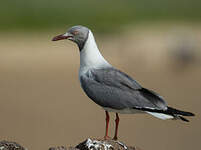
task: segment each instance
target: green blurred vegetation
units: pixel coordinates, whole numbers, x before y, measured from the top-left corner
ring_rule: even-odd
[[[32,30],[39,29],[43,30],[45,29],[49,30],[65,26],[69,26],[77,24],[87,25],[92,27],[98,31],[103,31],[114,30],[120,27],[120,26],[135,23],[142,21],[162,21],[166,20],[175,21],[196,21],[196,22],[201,20],[201,0],[135,0],[2,0],[0,7],[0,30],[19,30],[17,29],[26,30]],[[112,26],[114,28],[108,28],[108,26]]]

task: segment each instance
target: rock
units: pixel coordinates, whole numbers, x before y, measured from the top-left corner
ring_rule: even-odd
[[[16,142],[4,141],[0,141],[0,150],[26,150],[26,149],[17,143]]]
[[[67,147],[63,146],[53,147],[49,148],[49,150],[140,150],[139,148],[135,147],[128,146],[123,143],[124,142],[116,141],[111,139],[107,140],[91,138],[89,138],[87,139],[76,146],[74,147]],[[4,141],[0,141],[0,150],[28,150],[17,143],[16,142]]]
[[[96,139],[92,138],[89,138],[79,144],[75,147],[70,147],[68,148],[63,146],[59,147],[48,148],[50,149],[48,150],[140,150],[139,148],[135,147],[128,146],[126,145],[122,142],[109,139],[109,140]]]

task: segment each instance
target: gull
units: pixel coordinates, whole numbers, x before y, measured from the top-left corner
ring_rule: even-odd
[[[52,39],[52,41],[56,41],[60,40],[67,39],[76,43],[79,48],[80,54],[80,59],[79,78],[81,86],[84,91],[89,98],[104,109],[106,114],[106,126],[104,139],[109,139],[108,133],[109,117],[109,113],[107,112],[112,112],[116,113],[115,126],[115,134],[113,139],[116,140],[118,139],[118,132],[119,118],[118,113],[126,114],[145,113],[149,114],[153,116],[164,120],[169,119],[179,119],[188,122],[188,120],[182,116],[194,116],[194,113],[182,111],[168,106],[163,97],[153,91],[143,87],[135,80],[125,73],[119,70],[114,67],[109,63],[105,59],[100,52],[97,46],[95,39],[91,30],[84,26],[78,25],[72,27],[65,33],[57,36]]]

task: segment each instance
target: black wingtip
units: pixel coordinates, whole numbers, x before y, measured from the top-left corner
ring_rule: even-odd
[[[195,114],[190,112],[188,112],[189,115],[187,116],[195,116]]]
[[[188,122],[190,121],[185,118],[181,116],[177,116],[183,121]]]
[[[168,107],[168,111],[171,113],[180,115],[185,116],[194,116],[196,115],[190,112],[187,112],[175,109],[171,107]]]
[[[182,112],[178,113],[184,116],[195,116],[195,114],[194,113],[181,111]]]

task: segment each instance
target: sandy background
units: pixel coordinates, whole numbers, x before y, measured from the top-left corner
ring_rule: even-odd
[[[68,41],[51,42],[51,38],[56,35],[64,32],[66,30],[58,30],[58,31],[43,33],[1,33],[0,38],[0,139],[16,141],[20,143],[31,150],[38,150],[47,149],[52,146],[67,145],[75,145],[89,137],[103,137],[105,128],[105,114],[103,110],[89,99],[84,93],[80,87],[78,79],[79,59],[79,52],[75,44]],[[126,72],[144,86],[156,91],[165,98],[169,105],[184,110],[191,111],[197,115],[193,118],[189,118],[191,122],[187,123],[180,121],[163,121],[148,115],[120,115],[120,121],[119,136],[120,140],[130,145],[135,145],[145,150],[179,150],[200,149],[201,131],[200,107],[201,103],[201,42],[201,30],[200,26],[185,25],[181,26],[162,25],[158,26],[152,26],[150,25],[131,28],[122,33],[116,33],[113,35],[97,35],[95,32],[96,40],[102,53],[109,62],[121,70]],[[183,44],[192,52],[192,58],[186,62],[175,54],[182,49]],[[109,133],[113,137],[114,129],[114,114],[111,114],[111,119]]]

